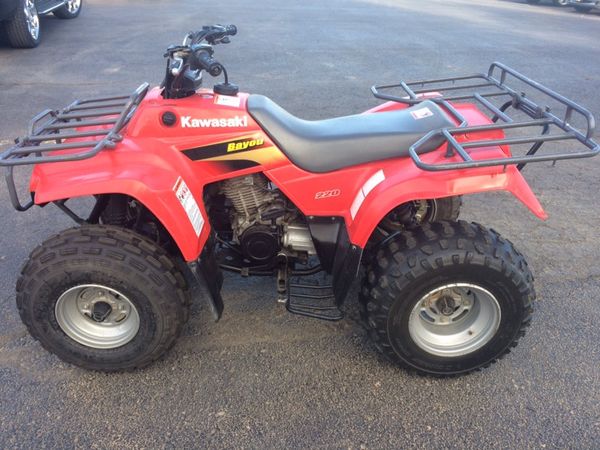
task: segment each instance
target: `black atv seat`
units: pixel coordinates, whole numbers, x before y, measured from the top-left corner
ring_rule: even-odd
[[[298,118],[289,113],[265,96],[259,95],[250,95],[247,105],[250,114],[292,162],[306,171],[320,173],[332,171],[372,161],[409,156],[408,148],[431,130],[456,126],[435,102],[427,101],[403,110],[354,115],[316,121],[309,121]],[[432,151],[443,143],[443,137],[438,140],[432,140],[429,145],[422,147],[420,153]]]

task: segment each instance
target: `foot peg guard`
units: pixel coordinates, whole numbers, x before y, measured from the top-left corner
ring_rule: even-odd
[[[333,321],[340,320],[345,316],[336,304],[332,285],[319,285],[315,279],[303,280],[297,280],[292,279],[288,280],[287,293],[286,309],[291,313],[324,320]],[[309,282],[314,281],[314,284]]]

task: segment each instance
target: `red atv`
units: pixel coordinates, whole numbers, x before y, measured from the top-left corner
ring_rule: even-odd
[[[0,155],[0,165],[6,166],[10,198],[18,211],[53,203],[79,225],[49,239],[33,251],[17,284],[17,305],[23,322],[44,347],[64,360],[89,369],[108,371],[135,369],[151,363],[173,346],[187,319],[191,299],[204,298],[217,320],[223,311],[221,270],[276,278],[277,300],[293,313],[329,320],[342,319],[341,306],[358,274],[364,272],[360,297],[364,322],[377,349],[395,363],[418,372],[442,376],[466,373],[490,365],[515,346],[531,319],[535,295],[532,275],[522,254],[496,232],[480,225],[457,220],[462,194],[508,190],[542,220],[547,216],[520,172],[526,163],[595,156],[600,148],[593,140],[594,119],[586,109],[497,62],[484,74],[372,87],[375,97],[388,101],[364,113],[318,121],[306,121],[293,116],[265,96],[243,94],[228,79],[226,69],[213,58],[213,47],[237,33],[234,26],[211,26],[187,35],[182,45],[168,47],[164,84],[151,90],[144,83],[131,95],[74,102],[62,110],[46,110],[34,118],[25,137]],[[29,188],[31,199],[21,204],[14,181],[13,167],[34,164]],[[67,201],[79,197],[92,197],[96,202],[86,219],[75,213]],[[225,80],[211,89],[200,89],[203,72]],[[561,149],[539,154],[543,143],[559,143]],[[525,145],[523,154],[513,151]]]

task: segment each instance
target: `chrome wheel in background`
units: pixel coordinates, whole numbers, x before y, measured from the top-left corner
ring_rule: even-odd
[[[81,6],[81,0],[68,0],[65,5],[67,10],[72,14],[76,14],[79,10]]]
[[[80,14],[83,4],[82,0],[68,0],[60,7],[54,10],[53,13],[56,17],[63,19],[71,19],[75,18]]]
[[[37,41],[39,37],[40,27],[40,22],[38,13],[35,4],[34,0],[25,0],[24,5],[24,12],[29,33],[33,39]]]

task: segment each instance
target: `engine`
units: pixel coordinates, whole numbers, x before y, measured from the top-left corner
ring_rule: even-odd
[[[302,220],[302,215],[295,207],[291,206],[285,197],[277,188],[272,186],[263,174],[254,174],[224,181],[221,185],[221,193],[231,202],[230,219],[234,242],[238,243],[245,257],[257,263],[266,263],[274,259],[282,249],[297,254],[306,254],[311,255],[316,253],[308,227]]]

